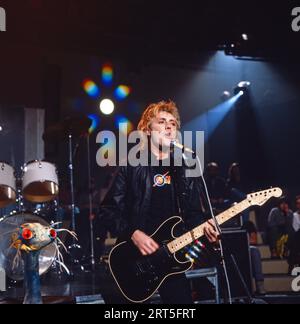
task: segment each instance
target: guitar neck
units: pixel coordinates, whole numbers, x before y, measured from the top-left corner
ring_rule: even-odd
[[[196,240],[202,238],[204,235],[204,228],[206,223],[204,223],[174,240],[170,242],[167,246],[169,250],[172,254],[177,252],[192,243]],[[245,198],[245,200],[235,205],[229,209],[222,213],[217,216],[217,221],[219,225],[221,225],[231,219],[245,210],[251,206],[251,201]]]

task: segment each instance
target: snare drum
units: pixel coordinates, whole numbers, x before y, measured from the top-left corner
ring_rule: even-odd
[[[14,168],[7,164],[3,162],[0,162],[0,208],[3,208],[15,202],[16,198],[16,186],[15,173]]]
[[[57,170],[55,166],[49,162],[41,161],[34,161],[26,164],[23,169],[22,185],[23,193],[23,197],[27,200],[31,202],[39,203],[48,202],[54,200],[57,196],[59,191]]]

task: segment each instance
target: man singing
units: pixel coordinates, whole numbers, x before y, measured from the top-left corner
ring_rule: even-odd
[[[171,143],[175,140],[180,129],[180,118],[178,110],[174,102],[161,101],[148,106],[144,112],[137,129],[147,135],[150,160],[158,163],[151,163],[147,166],[121,167],[111,190],[102,204],[100,216],[115,222],[117,226],[119,242],[131,240],[143,256],[151,255],[159,249],[159,243],[150,237],[164,221],[171,217],[180,215],[183,219],[185,228],[181,230],[190,230],[205,221],[203,203],[206,199],[203,192],[201,179],[196,177],[187,177],[186,171],[187,167],[183,162],[182,166],[165,165],[164,160],[170,159],[170,149]],[[167,278],[159,288],[159,293],[164,304],[189,304],[193,302],[189,283],[184,274],[177,274]],[[210,243],[216,243],[218,235],[210,219],[205,228],[205,234]]]

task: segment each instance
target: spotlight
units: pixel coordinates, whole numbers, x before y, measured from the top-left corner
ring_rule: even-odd
[[[121,86],[118,86],[114,93],[115,98],[118,100],[123,100],[128,97],[131,91],[131,88],[127,86],[123,85],[119,85]]]
[[[100,93],[100,89],[99,88],[95,82],[89,79],[87,79],[83,81],[83,87],[87,94],[92,97],[95,98],[99,97]]]
[[[92,124],[89,129],[89,134],[91,134],[96,130],[100,123],[100,117],[98,115],[94,114],[89,114],[88,117],[92,122]]]
[[[244,41],[248,41],[249,38],[247,34],[243,33],[245,34],[242,34],[242,38]]]
[[[105,99],[101,101],[100,106],[100,111],[105,115],[109,115],[113,113],[115,108],[113,101],[109,99]]]
[[[238,85],[238,87],[243,88],[248,88],[251,84],[251,82],[247,81],[241,81]]]
[[[226,90],[226,91],[223,92],[221,96],[221,99],[224,101],[228,100],[231,96],[231,93],[230,92]]]
[[[248,90],[251,84],[249,81],[241,81],[241,83],[240,81],[236,87],[235,86],[234,93],[235,95],[239,94],[242,95],[246,94],[246,93]]]
[[[229,91],[228,92],[227,90],[223,92],[223,96],[230,97],[230,95],[231,95]]]
[[[102,68],[102,80],[105,85],[110,86],[112,84],[113,80],[113,74],[114,74],[112,65],[110,64],[104,64]]]

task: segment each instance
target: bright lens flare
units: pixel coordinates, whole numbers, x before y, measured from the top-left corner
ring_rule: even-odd
[[[100,117],[98,115],[94,114],[90,114],[89,116],[88,114],[88,118],[92,121],[92,124],[90,128],[89,129],[89,134],[91,134],[95,132],[98,127],[100,123]]]
[[[100,102],[100,111],[105,115],[109,115],[113,113],[115,108],[113,103],[112,100],[109,99],[105,99]]]
[[[121,85],[117,87],[114,93],[115,97],[119,100],[123,100],[129,96],[131,92],[131,88],[125,85]]]
[[[100,89],[99,88],[94,81],[93,81],[89,79],[83,81],[83,87],[85,91],[89,96],[94,98],[99,97],[100,93]]]
[[[111,85],[113,80],[113,67],[109,64],[105,64],[102,68],[102,80],[105,85]]]

